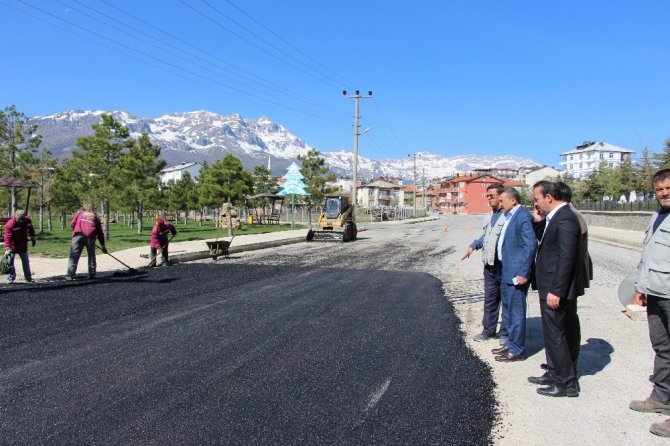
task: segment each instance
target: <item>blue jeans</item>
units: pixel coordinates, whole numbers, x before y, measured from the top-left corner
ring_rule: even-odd
[[[96,270],[96,261],[95,244],[96,240],[95,236],[89,237],[79,233],[77,233],[72,237],[71,244],[71,248],[69,257],[67,274],[72,277],[75,276],[79,259],[85,246],[88,256],[88,272],[91,277],[95,276]]]
[[[16,271],[14,266],[15,256],[17,255],[21,258],[24,276],[26,281],[31,281],[32,279],[29,262],[28,252],[14,253],[13,251],[9,253],[9,262],[10,268],[7,274],[7,280],[12,283],[16,278]]]

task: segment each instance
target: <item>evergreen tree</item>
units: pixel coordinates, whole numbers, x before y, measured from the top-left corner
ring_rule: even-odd
[[[126,192],[124,196],[124,202],[133,201],[136,205],[138,220],[137,233],[142,234],[143,224],[143,216],[145,204],[152,198],[156,199],[157,194],[160,184],[160,172],[165,167],[166,161],[159,158],[161,150],[160,146],[151,143],[148,134],[143,133],[138,140],[134,141],[133,145],[129,147],[128,152],[123,154],[119,160],[121,174],[124,178],[124,188]]]
[[[57,165],[57,161],[53,159],[51,151],[47,148],[42,148],[38,161],[37,167],[34,176],[34,180],[37,186],[36,203],[39,210],[39,232],[44,232],[44,218],[45,208],[47,211],[48,230],[52,231],[51,211],[52,195],[52,189],[55,179],[55,173]]]
[[[177,213],[184,212],[184,224],[187,224],[188,212],[197,206],[197,199],[196,184],[189,173],[185,172],[180,180],[170,180],[167,187],[168,205],[169,209],[176,211]]]
[[[272,193],[277,186],[277,182],[272,179],[270,170],[263,166],[255,166],[253,174],[253,184],[254,194],[265,194]]]
[[[646,194],[652,191],[652,179],[656,170],[652,162],[653,155],[646,146],[642,151],[642,157],[639,165],[635,172],[635,190]]]
[[[53,176],[53,183],[51,187],[51,206],[59,213],[60,225],[63,229],[67,223],[67,215],[71,214],[79,208],[82,194],[79,179],[80,175],[72,159],[62,161],[62,165],[56,166]]]
[[[17,111],[13,104],[0,111],[0,176],[7,176],[19,179],[28,179],[28,174],[34,170],[36,163],[35,153],[41,142],[41,135],[36,134],[37,125],[29,125],[25,114]],[[16,211],[18,204],[18,189],[12,186],[10,209],[11,215]]]
[[[102,220],[105,239],[109,239],[110,203],[115,194],[124,190],[124,177],[121,173],[120,162],[125,150],[131,148],[135,142],[130,136],[129,129],[117,121],[109,114],[103,114],[101,123],[92,125],[93,131],[92,135],[78,138],[76,145],[81,149],[73,151],[73,158],[74,164],[79,174],[78,180],[83,187],[82,190],[89,200],[102,202],[103,216]]]
[[[250,194],[253,189],[253,182],[251,174],[243,168],[241,161],[232,154],[227,154],[223,160],[219,160],[207,166],[204,165],[200,172],[199,195],[202,204],[207,207],[217,209],[225,202],[229,200],[233,205],[242,203],[246,196]]]
[[[305,156],[298,156],[298,160],[302,162],[302,166],[300,172],[303,176],[307,186],[306,190],[311,195],[304,197],[308,207],[309,219],[311,224],[311,213],[313,206],[318,205],[324,200],[325,195],[335,192],[338,188],[334,187],[330,188],[326,186],[327,182],[336,180],[336,174],[328,174],[329,168],[325,164],[325,160],[319,156],[320,152],[312,148]]]
[[[670,138],[665,140],[665,146],[661,153],[655,153],[653,156],[653,163],[657,169],[661,169],[670,168]]]

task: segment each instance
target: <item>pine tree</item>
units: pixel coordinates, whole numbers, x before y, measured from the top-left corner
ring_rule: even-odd
[[[665,146],[661,153],[655,153],[653,156],[653,164],[659,169],[670,168],[670,138],[665,140]]]
[[[219,160],[209,165],[204,165],[200,172],[199,187],[199,196],[202,204],[207,207],[217,209],[225,202],[229,200],[233,205],[243,202],[246,196],[250,194],[253,189],[253,182],[251,174],[243,168],[241,161],[232,154],[227,154],[223,160]]]
[[[135,200],[138,218],[138,234],[142,234],[143,224],[143,216],[145,204],[152,198],[156,199],[160,184],[160,172],[165,167],[166,161],[159,158],[161,150],[160,146],[151,143],[148,134],[143,133],[126,152],[120,157],[119,162],[122,176],[125,177],[124,186],[124,200]]]
[[[105,239],[109,239],[110,202],[117,192],[124,190],[124,177],[121,173],[120,162],[125,150],[133,146],[135,142],[130,136],[129,129],[116,120],[109,114],[102,114],[100,123],[92,125],[93,131],[92,135],[78,138],[76,145],[81,149],[73,151],[73,160],[79,175],[78,181],[83,186],[82,191],[86,194],[86,198],[94,202],[98,201],[102,203],[103,216],[102,220]]]
[[[0,175],[27,180],[29,172],[33,171],[36,164],[36,159],[34,155],[41,142],[41,135],[37,135],[37,125],[29,125],[25,114],[17,111],[13,104],[0,111]],[[12,214],[16,211],[18,200],[18,189],[12,186],[10,210]]]
[[[325,160],[319,156],[320,152],[314,149],[309,151],[305,156],[298,156],[298,160],[302,162],[301,173],[304,177],[307,187],[306,189],[309,194],[305,199],[308,206],[309,220],[311,224],[311,213],[313,206],[318,205],[322,202],[326,194],[335,192],[338,188],[330,188],[326,186],[327,182],[336,180],[336,174],[328,174],[329,168],[325,164]]]

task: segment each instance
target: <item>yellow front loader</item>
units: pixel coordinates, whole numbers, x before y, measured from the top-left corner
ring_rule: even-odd
[[[357,227],[352,217],[353,207],[346,196],[326,196],[324,206],[325,211],[321,214],[317,223],[311,225],[307,235],[307,241],[337,241],[344,242],[356,240],[357,234]]]

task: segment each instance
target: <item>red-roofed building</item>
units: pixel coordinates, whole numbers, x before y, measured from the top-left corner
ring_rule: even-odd
[[[442,213],[457,213],[470,214],[487,213],[491,211],[486,197],[487,187],[493,184],[502,184],[503,180],[497,178],[489,175],[476,175],[472,176],[459,176],[441,181],[437,203],[437,205]]]

